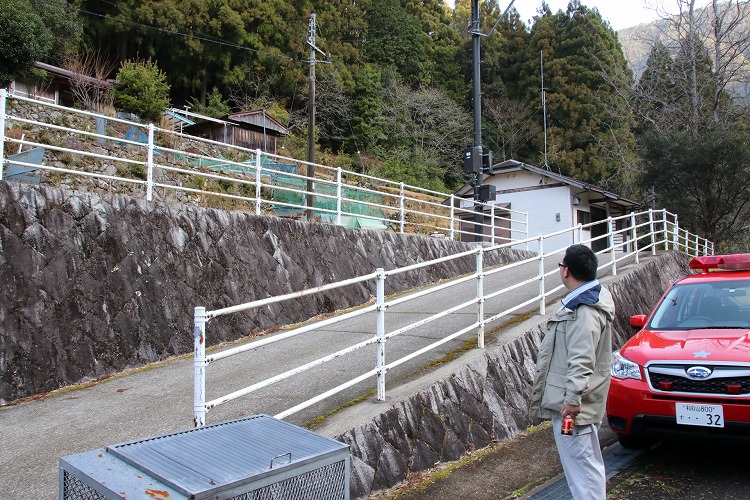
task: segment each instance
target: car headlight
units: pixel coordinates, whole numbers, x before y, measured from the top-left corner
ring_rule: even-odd
[[[642,380],[640,367],[638,364],[631,361],[621,355],[619,351],[612,352],[612,376],[621,379],[631,379]]]

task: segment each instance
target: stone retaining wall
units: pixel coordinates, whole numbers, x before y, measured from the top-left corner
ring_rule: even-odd
[[[0,315],[0,403],[43,392],[192,351],[193,307],[201,305],[211,310],[317,286],[373,272],[377,267],[391,269],[468,250],[472,245],[452,241],[402,235],[383,231],[362,230],[183,205],[173,205],[127,197],[0,182]],[[365,283],[212,320],[208,345],[241,338],[250,334],[365,303],[375,294],[374,283]],[[474,255],[386,279],[387,294],[475,271]],[[526,253],[507,250],[486,255],[485,264],[494,265],[518,259]]]
[[[544,323],[540,323],[520,337],[500,347],[487,346],[486,355],[462,368],[452,375],[389,409],[371,422],[359,426],[336,438],[350,445],[352,456],[351,494],[355,498],[365,496],[375,490],[394,486],[405,479],[408,472],[425,470],[440,462],[455,461],[468,451],[485,447],[495,440],[506,440],[525,430],[534,423],[528,414],[530,392],[535,369],[536,355],[544,333]],[[615,299],[616,313],[613,343],[615,349],[620,346],[634,333],[628,322],[631,315],[648,313],[670,284],[688,272],[689,257],[681,253],[671,253],[660,256],[623,277],[618,277],[607,284]]]

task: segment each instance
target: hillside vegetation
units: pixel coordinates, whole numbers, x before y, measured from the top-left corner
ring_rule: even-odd
[[[26,23],[30,28],[7,38],[0,66],[42,52],[44,61],[76,69],[92,76],[117,78],[116,92],[138,83],[120,77],[130,60],[158,69],[155,80],[165,77],[170,104],[217,117],[231,110],[264,108],[293,132],[284,145],[296,158],[306,157],[308,78],[311,54],[316,60],[316,149],[320,155],[332,155],[352,170],[441,191],[452,190],[468,180],[461,168],[462,150],[473,143],[471,35],[468,30],[473,0],[457,0],[453,9],[442,0],[320,0],[313,3],[285,0],[125,0],[117,2],[46,0],[7,0],[2,15],[8,23]],[[748,87],[748,0],[735,0],[712,3],[678,0],[679,13],[653,25],[655,36],[616,34],[598,12],[578,0],[571,0],[566,9],[554,12],[544,3],[528,25],[513,8],[501,20],[503,5],[495,1],[478,1],[480,31],[486,34],[501,19],[491,36],[481,37],[482,133],[484,148],[493,151],[495,162],[510,158],[542,166],[681,214],[683,225],[727,247],[746,245],[750,220],[750,194],[739,188],[750,182],[747,104],[736,89]],[[23,75],[23,65],[17,63],[13,75]],[[634,57],[635,74],[624,56]]]

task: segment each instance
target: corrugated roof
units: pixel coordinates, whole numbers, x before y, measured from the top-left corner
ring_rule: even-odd
[[[222,118],[229,121],[252,124],[258,127],[272,130],[288,136],[289,130],[279,122],[269,115],[266,111],[261,109],[262,110],[243,111],[229,114]]]

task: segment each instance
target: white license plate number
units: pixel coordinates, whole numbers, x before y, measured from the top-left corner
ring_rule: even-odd
[[[719,405],[684,403],[676,403],[676,420],[677,424],[709,427],[724,428],[723,406]]]

